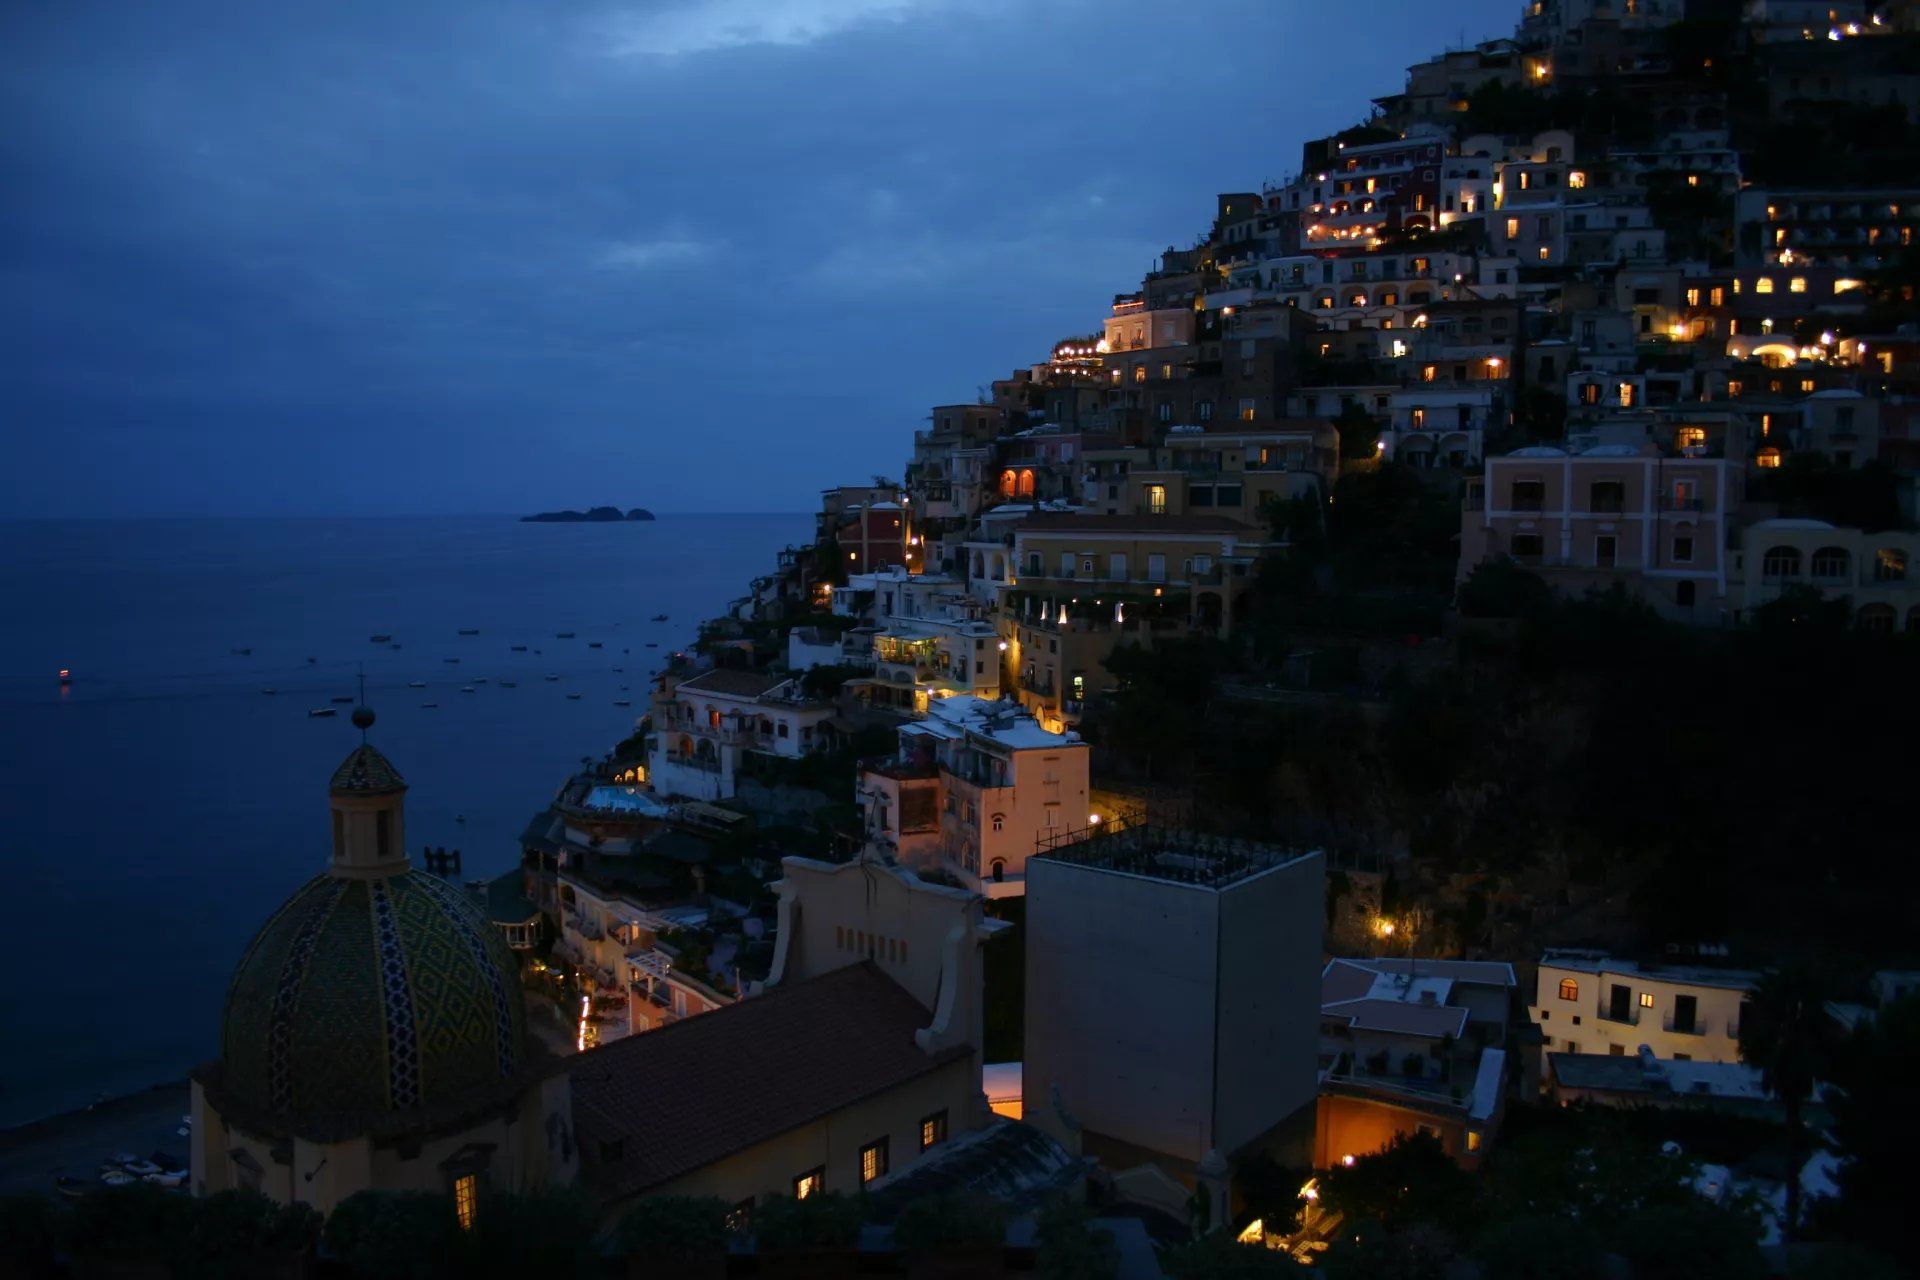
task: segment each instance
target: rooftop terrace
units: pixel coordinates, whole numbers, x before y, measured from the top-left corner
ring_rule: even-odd
[[[1218,890],[1314,855],[1316,851],[1305,851],[1181,829],[1144,824],[1135,826],[1083,829],[1042,837],[1036,856],[1081,866]]]

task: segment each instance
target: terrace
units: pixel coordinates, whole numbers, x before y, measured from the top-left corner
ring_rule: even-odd
[[[1310,856],[1312,852],[1180,829],[1144,824],[1133,826],[1091,827],[1042,837],[1035,855],[1077,865],[1219,890]]]

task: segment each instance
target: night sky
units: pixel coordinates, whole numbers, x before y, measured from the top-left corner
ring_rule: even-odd
[[[674,511],[807,510],[820,486],[898,470],[930,405],[965,401],[1063,336],[1095,330],[1113,293],[1133,286],[1169,243],[1190,244],[1211,220],[1211,194],[1289,177],[1303,141],[1361,120],[1372,96],[1400,89],[1406,64],[1460,41],[1510,33],[1516,0],[1135,2],[1131,0],[711,0],[593,6],[453,0],[310,4],[221,0],[0,0],[0,516],[501,512],[605,502]]]

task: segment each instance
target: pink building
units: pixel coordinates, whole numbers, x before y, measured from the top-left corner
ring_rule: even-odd
[[[1622,583],[1671,619],[1705,624],[1720,622],[1729,583],[1728,527],[1742,497],[1740,464],[1721,458],[1667,456],[1655,446],[1606,445],[1575,453],[1541,445],[1486,460],[1483,477],[1469,481],[1463,508],[1460,578],[1485,561],[1505,556],[1543,575],[1557,590],[1575,592]]]

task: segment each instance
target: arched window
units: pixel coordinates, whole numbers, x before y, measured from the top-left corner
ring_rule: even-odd
[[[1763,559],[1763,580],[1771,582],[1781,581],[1799,575],[1801,560],[1799,550],[1785,546],[1776,546],[1767,551]]]
[[[1849,576],[1850,562],[1850,555],[1845,549],[1831,546],[1821,548],[1813,553],[1811,560],[1811,572],[1814,579],[1844,580]]]
[[[996,832],[1004,830],[1004,814],[1000,813],[994,813],[991,819],[992,829]]]
[[[1035,475],[1032,469],[1022,469],[1018,477],[1018,494],[1022,497],[1033,497],[1035,486]]]
[[[1002,474],[1000,486],[1002,495],[1006,497],[1016,496],[1018,476],[1014,470],[1009,469]]]
[[[1856,618],[1857,627],[1863,631],[1889,635],[1895,631],[1897,616],[1893,607],[1885,604],[1870,604],[1859,609]]]
[[[1564,1001],[1574,1001],[1578,999],[1579,989],[1577,981],[1571,978],[1565,978],[1560,981],[1558,990],[1559,998]]]
[[[1005,864],[1003,860],[999,859],[994,859],[991,864],[990,872],[993,880],[999,882],[1004,880]]]
[[[1876,581],[1905,581],[1908,573],[1908,555],[1906,551],[1899,548],[1886,547],[1879,549],[1876,556],[1874,577]]]

